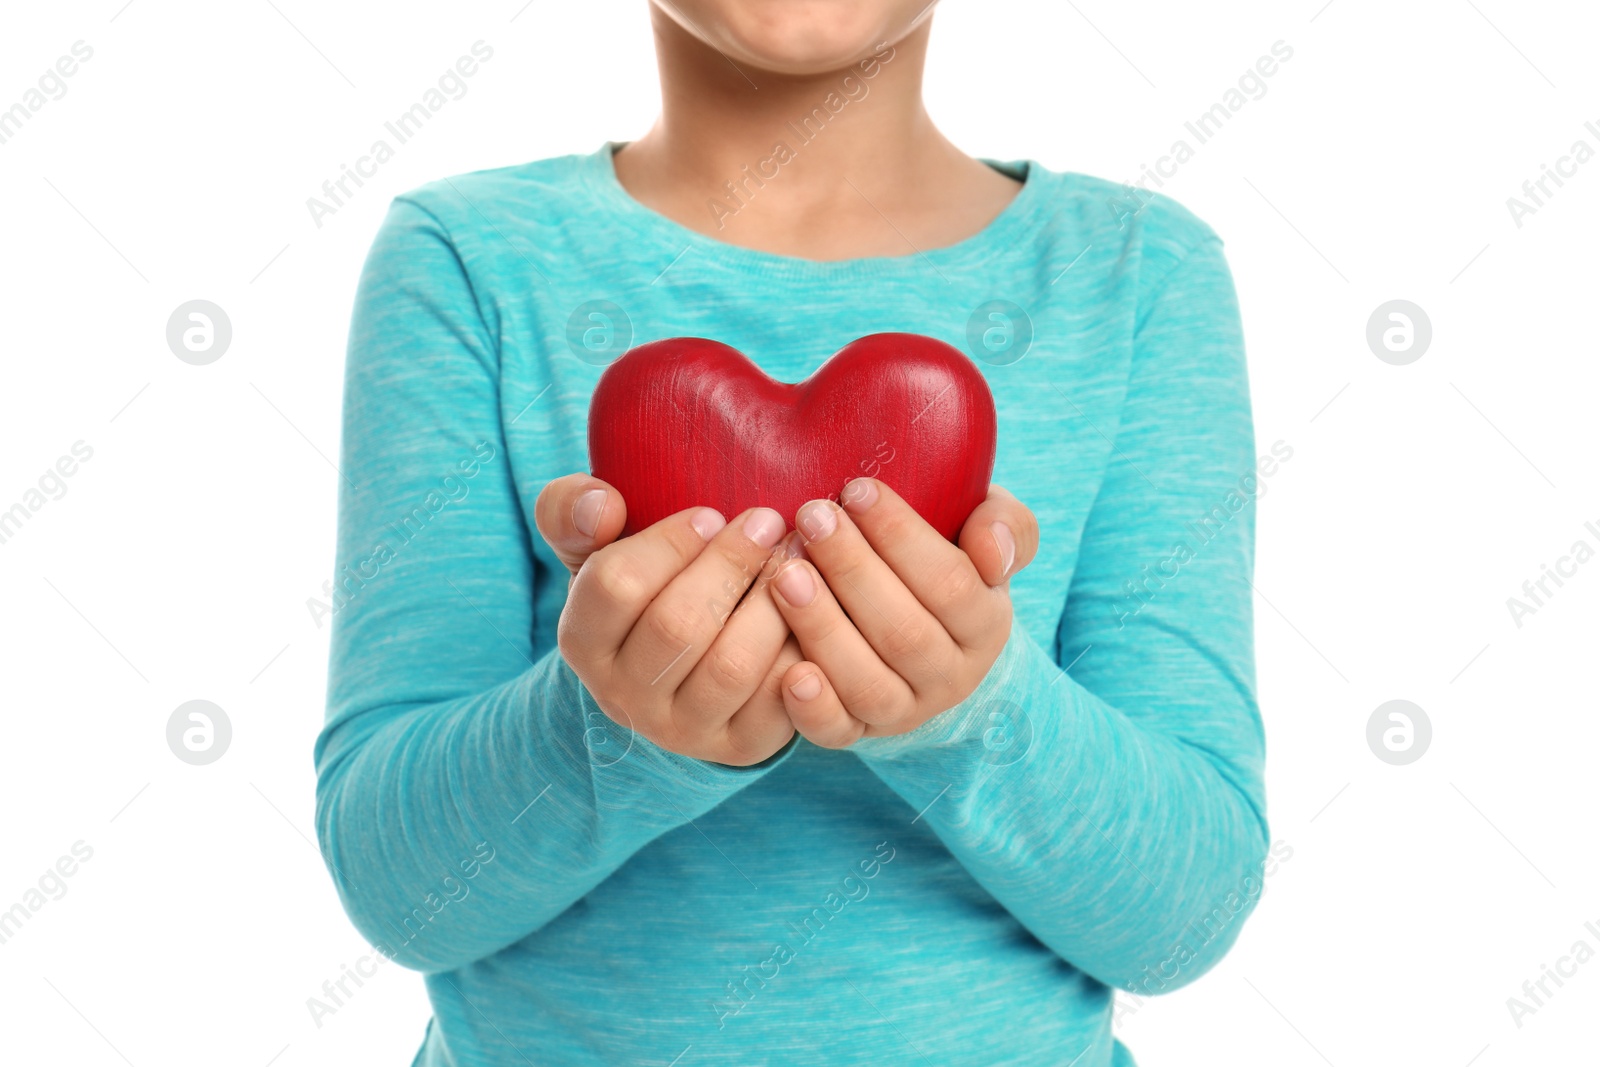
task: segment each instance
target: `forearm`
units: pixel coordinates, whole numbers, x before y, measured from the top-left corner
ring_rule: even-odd
[[[1039,939],[1064,959],[1104,983],[1154,993],[1179,986],[1203,973],[1226,952],[1259,892],[1260,863],[1267,846],[1265,819],[1225,770],[1227,754],[1210,753],[1138,723],[1067,678],[1031,637],[1016,629],[994,669],[970,698],[908,735],[862,741],[855,748],[866,763],[922,816],[980,883]]]
[[[370,710],[328,733],[319,749],[318,832],[344,906],[362,935],[404,966],[431,972],[463,967],[527,936],[555,918],[653,839],[701,815],[765,772],[765,768],[735,769],[674,755],[619,726],[601,713],[557,653],[552,651],[519,676],[484,693],[425,706]]]

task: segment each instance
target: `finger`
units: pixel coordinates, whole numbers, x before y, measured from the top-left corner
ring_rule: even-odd
[[[915,697],[907,681],[888,667],[845,613],[811,561],[800,559],[783,564],[771,585],[773,596],[807,659],[820,667],[834,686],[846,710],[866,723],[889,724],[903,720],[915,711]]]
[[[646,608],[625,639],[616,661],[617,670],[672,695],[703,657],[787,528],[781,515],[769,508],[755,508],[741,514],[714,536],[703,551],[667,583]],[[674,703],[674,711],[698,712],[712,710]],[[726,706],[722,719],[739,707],[737,703]],[[773,641],[774,652],[782,642]]]
[[[870,545],[957,644],[967,649],[981,647],[1009,618],[1010,605],[1006,593],[987,586],[967,552],[945,539],[884,482],[863,477],[849,483],[841,495],[844,509]],[[817,555],[819,546],[808,542],[808,552]]]
[[[974,510],[963,526],[958,541],[988,585],[997,586],[1014,576],[1029,564],[1036,555],[1039,539],[1038,522],[1032,511],[1001,486],[992,485],[985,501]]]
[[[725,737],[725,747],[739,761],[737,765],[748,765],[766,758],[788,741],[796,729],[786,709],[782,692],[782,681],[789,670],[803,658],[797,641],[790,634],[756,691],[728,721]]]
[[[794,728],[809,741],[823,748],[844,748],[860,739],[868,726],[847,711],[821,669],[811,662],[800,662],[789,668],[782,679],[783,706]]]
[[[727,523],[713,508],[695,508],[670,516],[635,534],[591,554],[573,577],[560,623],[560,648],[570,662],[610,666],[639,618],[668,584],[705,550],[707,544]]]
[[[575,574],[590,554],[614,541],[620,534],[626,519],[626,506],[620,493],[605,482],[586,474],[577,473],[553,480],[542,489],[536,501],[535,512],[537,530],[571,572]]]
[[[765,682],[773,682],[773,707],[782,707],[770,672],[791,631],[771,597],[763,589],[783,560],[798,557],[800,538],[792,533],[767,557],[749,594],[745,596],[678,688],[674,700],[685,707],[704,709],[711,714],[741,710]]]
[[[796,530],[807,539],[807,552],[828,586],[859,631],[888,666],[922,693],[948,684],[959,650],[945,629],[866,540],[851,518],[830,500],[814,500],[802,506],[796,517]],[[958,556],[960,552],[934,532],[934,537]]]

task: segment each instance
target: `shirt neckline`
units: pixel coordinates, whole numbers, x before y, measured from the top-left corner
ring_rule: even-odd
[[[777,254],[732,244],[689,228],[636,200],[618,181],[612,154],[627,142],[607,141],[596,151],[582,159],[583,184],[593,193],[598,204],[642,235],[670,248],[675,256],[691,255],[744,273],[790,280],[833,280],[926,272],[938,274],[944,269],[987,262],[1022,246],[1017,238],[1031,230],[1038,211],[1044,170],[1031,160],[999,161],[979,156],[979,161],[1023,182],[1021,189],[998,215],[977,233],[949,245],[897,255],[820,260]]]

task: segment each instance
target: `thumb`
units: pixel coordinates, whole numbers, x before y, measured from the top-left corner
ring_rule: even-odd
[[[1035,514],[1001,486],[991,485],[987,498],[969,516],[959,536],[959,545],[967,554],[987,584],[996,587],[1014,576],[1033,560],[1039,545],[1039,528]]]
[[[534,506],[537,530],[571,572],[575,574],[590,554],[609,544],[618,537],[626,521],[626,505],[620,493],[604,481],[587,474],[575,473],[551,481],[541,491]]]

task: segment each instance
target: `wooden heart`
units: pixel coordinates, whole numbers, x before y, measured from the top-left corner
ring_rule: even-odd
[[[629,351],[604,370],[592,398],[588,423],[591,472],[620,490],[627,505],[626,535],[691,506],[711,506],[730,519],[751,506],[773,507],[792,526],[797,509],[807,500],[834,497],[856,476],[876,477],[892,487],[944,536],[954,541],[969,513],[986,498],[995,459],[996,415],[992,394],[972,361],[945,342],[910,333],[879,333],[849,343],[801,383],[774,381],[734,347],[703,338],[671,338],[644,344]]]

